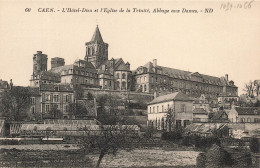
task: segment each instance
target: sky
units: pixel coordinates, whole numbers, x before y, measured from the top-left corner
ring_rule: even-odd
[[[203,74],[220,77],[228,74],[230,80],[233,80],[239,89],[239,95],[243,93],[244,84],[252,80],[260,79],[260,5],[259,1],[254,1],[250,9],[234,9],[226,11],[221,8],[221,2],[212,1],[212,2],[203,1],[189,2],[171,2],[167,1],[155,2],[140,1],[135,3],[114,1],[99,3],[101,2],[49,1],[45,0],[40,2],[26,1],[21,2],[15,1],[0,1],[0,79],[7,80],[13,79],[14,85],[19,85],[28,86],[33,67],[32,66],[32,58],[36,51],[41,51],[48,56],[48,69],[50,69],[50,60],[54,57],[63,57],[65,60],[65,64],[71,64],[77,59],[84,59],[85,53],[85,42],[90,41],[95,29],[98,23],[100,31],[104,41],[109,44],[109,59],[114,58],[121,58],[131,64],[131,71],[156,58],[158,65],[182,70],[186,70]],[[58,12],[64,8],[84,8],[93,10],[102,8],[125,9],[129,8],[131,12],[113,12],[108,13],[82,12],[68,13]],[[213,8],[213,13],[155,13],[151,12],[156,8],[175,10],[180,9],[192,9],[204,10],[206,8]],[[54,8],[56,13],[38,12],[38,8]],[[132,8],[145,9],[150,9],[150,13],[146,13],[142,12],[134,13]],[[231,2],[237,7],[241,2]],[[30,8],[31,12],[25,12],[25,8]]]

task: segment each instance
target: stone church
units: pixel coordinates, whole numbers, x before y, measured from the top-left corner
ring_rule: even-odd
[[[85,58],[76,60],[73,64],[65,65],[65,59],[57,57],[51,59],[51,68],[47,70],[47,63],[48,59],[47,55],[39,51],[33,56],[33,73],[30,81],[32,87],[41,87],[41,85],[49,84],[62,85],[68,84],[72,86],[79,85],[85,88],[97,88],[107,90],[133,91],[137,92],[154,93],[166,94],[174,92],[181,92],[190,96],[199,98],[202,94],[207,97],[216,99],[221,96],[224,97],[237,97],[238,90],[237,86],[235,86],[233,81],[228,79],[228,75],[226,73],[225,77],[217,77],[201,74],[198,72],[190,72],[167,67],[164,67],[157,64],[157,59],[142,66],[139,66],[136,70],[130,71],[130,62],[126,62],[121,58],[115,59],[113,58],[109,59],[108,54],[108,44],[104,42],[98,26],[97,26],[91,40],[85,43],[86,51]]]

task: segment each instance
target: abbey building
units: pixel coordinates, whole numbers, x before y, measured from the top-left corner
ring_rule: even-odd
[[[32,87],[43,87],[47,85],[69,85],[72,87],[77,86],[81,86],[85,88],[94,88],[108,90],[128,91],[165,94],[175,92],[181,92],[191,97],[200,97],[202,94],[210,98],[227,97],[237,97],[238,88],[235,86],[233,81],[229,79],[227,74],[223,77],[217,77],[201,74],[198,72],[190,72],[162,66],[158,65],[157,59],[140,66],[135,70],[130,70],[130,63],[125,61],[121,58],[109,58],[108,53],[109,44],[104,42],[98,26],[97,27],[90,41],[85,43],[86,50],[85,57],[77,60],[72,64],[66,65],[64,59],[59,57],[51,58],[51,67],[49,70],[47,67],[48,56],[40,51],[33,55],[33,73],[30,81]]]

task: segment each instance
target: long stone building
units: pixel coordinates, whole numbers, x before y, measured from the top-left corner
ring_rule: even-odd
[[[217,77],[201,74],[198,72],[192,72],[180,70],[177,69],[160,66],[157,63],[157,59],[154,59],[153,62],[149,62],[146,64],[137,68],[132,74],[133,78],[133,90],[143,92],[159,92],[163,93],[176,92],[181,92],[186,94],[192,97],[199,97],[203,94],[208,97],[212,98],[216,98],[224,95],[237,97],[238,92],[238,88],[235,86],[233,81],[228,79],[228,75],[226,73],[225,77]]]

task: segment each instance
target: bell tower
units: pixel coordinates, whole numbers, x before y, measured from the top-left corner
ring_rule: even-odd
[[[99,27],[97,26],[90,42],[86,42],[85,44],[86,48],[86,52],[85,59],[87,62],[91,62],[94,66],[96,68],[105,61],[108,60],[108,44],[103,41],[100,31],[99,32]]]

